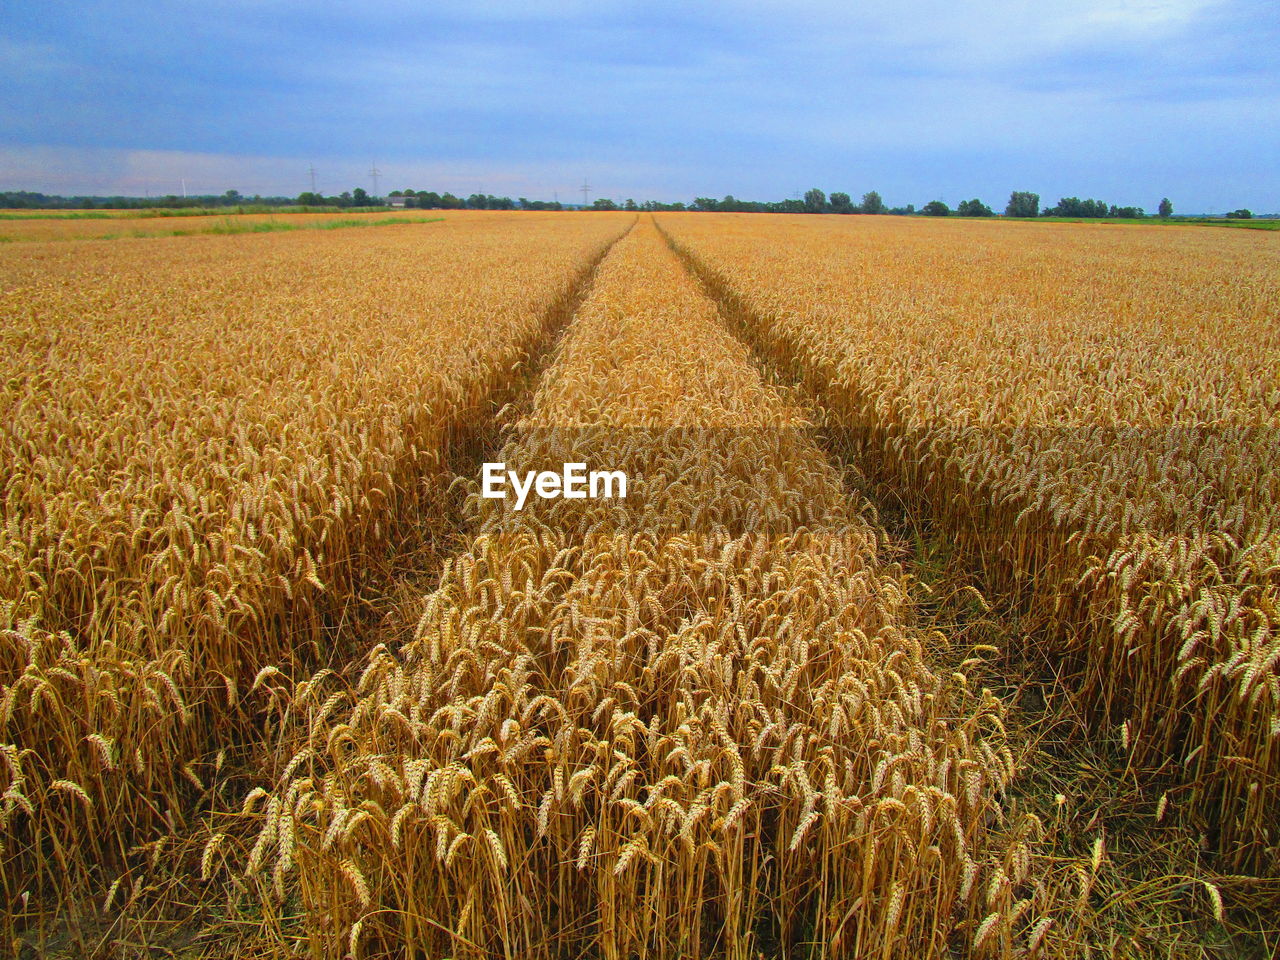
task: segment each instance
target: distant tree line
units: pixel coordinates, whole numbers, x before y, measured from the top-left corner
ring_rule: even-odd
[[[181,196],[171,194],[153,197],[113,196],[93,196],[81,195],[68,197],[28,191],[0,191],[0,208],[13,209],[129,209],[234,207],[244,205],[259,205],[282,206],[297,203],[293,197],[265,197],[260,195],[246,196],[235,190],[229,190],[222,194],[208,194]]]
[[[325,196],[320,193],[308,191],[301,194],[294,200],[290,200],[289,203],[304,206],[359,207],[379,206],[385,203],[384,199],[371,197],[363,188],[358,187],[351,191],[345,191],[338,195],[332,196]]]
[[[499,210],[529,209],[538,210],[560,210],[564,207],[557,202],[532,201],[524,197],[514,200],[510,197],[476,193],[463,199],[448,192],[442,194],[433,191],[405,189],[392,191],[387,199],[403,199],[405,207],[421,209],[476,209]]]
[[[371,196],[365,189],[358,187],[332,197],[309,191],[293,197],[245,196],[234,190],[212,195],[145,197],[107,196],[59,196],[27,191],[0,192],[0,209],[115,209],[236,207],[246,205],[362,208],[394,205],[417,209],[562,210],[567,206],[561,203],[476,193],[464,198],[445,192],[407,189],[391,191],[386,198]],[[913,205],[887,207],[878,191],[867,191],[856,204],[848,193],[836,191],[829,195],[815,187],[805,192],[803,197],[774,201],[747,201],[727,194],[723,199],[696,197],[691,203],[627,200],[620,204],[609,198],[595,199],[586,210],[743,212],[748,213],[793,213],[994,217],[995,211],[978,198],[961,201],[954,210],[941,200],[931,200],[918,209]],[[1079,219],[1148,219],[1143,207],[1111,205],[1100,200],[1063,197],[1053,206],[1041,207],[1039,194],[1025,191],[1012,191],[1003,216],[1013,218],[1057,217]],[[1158,217],[1167,219],[1174,213],[1171,201],[1164,197],[1158,205]],[[1253,214],[1243,207],[1225,214],[1229,219],[1251,219]]]
[[[954,210],[941,200],[928,201],[919,210],[913,205],[889,208],[876,190],[864,193],[860,202],[854,203],[850,195],[844,192],[832,192],[829,197],[822,189],[812,188],[803,195],[803,199],[788,199],[780,201],[745,201],[729,195],[719,200],[709,197],[697,197],[690,204],[647,201],[638,205],[633,199],[620,206],[612,200],[603,199],[595,201],[591,209],[608,210],[641,210],[650,211],[681,210],[717,212],[852,214],[993,217],[997,213],[979,198],[961,201]],[[1023,191],[1013,191],[1004,212],[1005,217],[1030,218],[1041,217],[1142,219],[1148,216],[1141,207],[1108,204],[1098,200],[1084,200],[1074,197],[1061,198],[1056,206],[1041,209],[1039,194]],[[1172,205],[1166,197],[1159,205],[1159,217],[1172,216]],[[1252,216],[1246,209],[1226,214],[1232,218]]]
[[[1119,206],[1098,200],[1073,197],[1061,198],[1055,206],[1040,209],[1040,195],[1031,192],[1013,191],[1004,211],[1005,217],[1020,218],[1051,217],[1093,219],[1113,218],[1124,219],[1140,219],[1148,217],[1143,208],[1134,206]],[[922,213],[933,216],[987,217],[995,215],[993,210],[977,199],[961,202],[954,212],[940,200],[931,201],[922,208]],[[1172,215],[1172,203],[1166,198],[1159,204],[1159,215],[1166,218]]]
[[[860,203],[855,204],[848,193],[834,192],[828,197],[822,189],[814,188],[807,191],[801,199],[787,199],[779,201],[747,201],[728,195],[719,200],[709,197],[697,197],[690,204],[678,203],[667,204],[647,201],[634,209],[647,210],[683,210],[713,212],[879,214],[910,214],[916,212],[913,205],[901,208],[888,208],[875,190],[864,194]],[[627,201],[626,209],[632,209],[633,201]]]
[[[406,207],[426,209],[499,209],[561,210],[564,206],[558,203],[476,194],[463,199],[446,192],[403,190],[392,191],[386,198],[372,196],[363,188],[358,187],[335,195],[306,191],[295,197],[273,196],[245,196],[232,189],[224,193],[183,196],[169,195],[154,197],[101,196],[78,196],[66,197],[26,191],[0,192],[0,209],[104,209],[211,208],[249,205],[280,206],[368,207],[387,206],[390,198],[404,198]]]

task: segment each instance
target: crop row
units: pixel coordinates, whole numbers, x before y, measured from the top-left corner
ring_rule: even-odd
[[[1026,226],[873,222],[854,229],[817,220],[789,224],[783,239],[774,221],[664,217],[660,223],[759,352],[806,384],[868,463],[910,504],[941,520],[962,551],[983,564],[992,583],[1006,595],[1029,601],[1040,622],[1043,658],[1067,681],[1099,731],[1170,788],[1166,802],[1192,819],[1233,869],[1273,871],[1280,838],[1280,472],[1280,327],[1280,255],[1268,238]]]
[[[201,811],[230,753],[262,732],[264,702],[254,678],[267,665],[288,674],[329,661],[334,628],[364,591],[380,557],[406,525],[436,522],[450,445],[484,418],[566,303],[574,285],[625,223],[595,219],[498,230],[481,220],[378,235],[307,234],[86,249],[35,245],[0,262],[0,567],[0,888],[8,906],[48,907],[92,879],[105,884],[123,868],[131,845],[180,831]]]
[[[523,509],[472,494],[476,531],[422,604],[414,638],[400,649],[377,648],[350,688],[326,675],[299,687],[292,708],[310,730],[276,790],[251,794],[243,812],[260,826],[247,865],[280,898],[301,895],[312,950],[322,956],[665,957],[788,955],[939,956],[954,946],[977,955],[1006,955],[1046,936],[1042,888],[1032,872],[1032,823],[1000,827],[999,793],[1015,773],[997,702],[962,676],[931,665],[926,638],[907,626],[904,588],[877,556],[878,537],[796,407],[761,381],[748,352],[720,325],[715,310],[649,224],[642,224],[611,251],[500,458],[512,469],[554,469],[572,460],[629,474],[627,499],[530,500]],[[211,868],[231,849],[217,836],[209,844]]]

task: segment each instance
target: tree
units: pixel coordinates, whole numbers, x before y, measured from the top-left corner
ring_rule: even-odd
[[[1040,197],[1036,193],[1021,191],[1013,191],[1010,196],[1004,215],[1010,217],[1035,217],[1039,215],[1039,207]]]
[[[993,211],[979,199],[975,199],[962,201],[958,204],[956,211],[957,215],[967,217],[988,217],[993,216]]]
[[[878,215],[887,213],[887,208],[878,192],[874,191],[869,191],[863,195],[859,210],[864,214],[871,214]]]
[[[1169,218],[1173,212],[1173,206],[1169,198],[1165,197],[1160,202],[1158,208],[1158,213],[1161,218]]]
[[[308,191],[299,194],[297,200],[298,205],[311,206],[319,206],[324,204],[324,198],[319,193]]]
[[[813,213],[823,213],[828,210],[826,194],[818,188],[812,188],[805,193],[804,198],[804,208],[806,212]]]
[[[598,198],[593,203],[591,209],[597,210],[614,211],[618,209],[617,205],[612,199],[604,198]]]
[[[370,205],[370,198],[367,192],[362,187],[356,187],[352,193],[352,201],[355,206],[365,206]]]
[[[629,197],[625,202],[624,207],[625,211],[637,211],[638,207],[635,200]]]
[[[922,213],[928,216],[949,216],[951,212],[949,207],[943,202],[939,200],[934,200],[925,204],[922,209]]]
[[[1088,199],[1082,200],[1076,197],[1068,197],[1060,199],[1056,206],[1045,210],[1043,215],[1048,216],[1082,218],[1104,218],[1109,215],[1110,209],[1107,204],[1100,200]]]
[[[1242,208],[1226,213],[1225,217],[1229,219],[1252,219],[1253,215],[1249,209]]]
[[[829,202],[830,208],[833,213],[842,214],[851,214],[856,212],[849,194],[842,192],[834,192],[830,195]]]

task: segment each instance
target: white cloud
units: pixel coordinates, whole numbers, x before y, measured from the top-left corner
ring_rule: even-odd
[[[946,182],[970,183],[990,168],[992,180],[1032,181],[1034,170],[1075,178],[1083,161],[1134,170],[1177,158],[1191,177],[1214,181],[1223,162],[1217,145],[1269,172],[1280,78],[1265,38],[1276,29],[1264,8],[1239,0],[854,0],[708,0],[704,3],[535,0],[531,2],[376,0],[359,9],[320,0],[210,0],[194,18],[174,0],[157,0],[155,16],[173,33],[138,34],[132,13],[89,0],[92,43],[66,27],[0,43],[0,83],[25,92],[0,100],[8,142],[168,149],[0,148],[0,185],[58,192],[130,193],[207,192],[294,194],[310,187],[307,168],[314,161],[321,191],[334,193],[369,183],[369,163],[376,158],[385,173],[381,185],[572,199],[584,174],[604,193],[675,199],[712,191],[770,197],[813,182],[835,189],[902,181],[901,202],[916,201]]]
[[[75,65],[56,44],[46,42],[14,39],[0,36],[0,76],[20,73],[34,79],[49,80],[75,70]]]
[[[855,4],[834,0],[724,0],[717,7],[727,19],[748,18],[763,28],[772,27],[780,39],[795,49],[834,50],[853,56],[873,56],[879,51],[898,51],[903,57],[926,56],[933,65],[973,70],[1017,62],[1034,63],[1037,58],[1049,54],[1158,40],[1189,30],[1205,15],[1224,4],[1224,0],[991,0],[958,4],[952,0],[869,0]]]
[[[1217,5],[1213,0],[1129,0],[1129,2],[1091,3],[1084,18],[1087,23],[1125,28],[1140,31],[1156,28],[1168,30],[1188,26],[1199,17]]]

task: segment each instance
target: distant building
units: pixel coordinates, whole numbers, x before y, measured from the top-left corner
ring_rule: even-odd
[[[405,208],[407,198],[403,196],[390,196],[386,198],[386,203],[389,207],[396,208]]]

